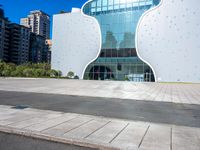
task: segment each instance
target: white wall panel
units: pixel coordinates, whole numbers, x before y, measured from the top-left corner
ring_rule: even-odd
[[[137,50],[140,57],[151,65],[156,75],[157,81],[172,82],[200,82],[200,5],[200,0],[162,0],[159,6],[145,13],[141,19],[138,25],[136,42],[137,44]]]
[[[82,79],[84,74],[84,71],[89,63],[96,59],[96,58],[99,54],[101,45],[101,35],[100,28],[98,22],[94,18],[87,16],[86,16],[80,12],[75,12],[73,13],[69,13],[54,15],[53,20],[53,36],[52,59],[52,68],[57,70],[61,70],[64,76],[70,71],[72,71]]]

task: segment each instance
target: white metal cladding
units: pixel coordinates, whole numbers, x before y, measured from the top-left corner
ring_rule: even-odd
[[[170,82],[200,82],[200,31],[200,10],[199,6],[200,2],[199,0],[162,0],[159,6],[151,10],[146,12],[140,20],[137,30],[137,36],[136,40],[137,46],[137,51],[140,57],[151,65],[156,75],[157,81]]]
[[[53,20],[53,36],[52,59],[52,68],[58,70],[62,71],[64,77],[65,76],[66,76],[69,71],[72,71],[82,79],[84,74],[85,69],[89,63],[90,63],[95,60],[98,56],[101,48],[101,35],[100,28],[98,22],[94,18],[87,16],[86,16],[80,12],[75,12],[73,13],[69,13],[54,15]]]

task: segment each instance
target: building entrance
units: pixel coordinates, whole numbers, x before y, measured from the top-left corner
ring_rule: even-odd
[[[105,66],[93,66],[90,70],[89,74],[89,78],[93,80],[105,80],[114,79],[113,71],[109,68]]]

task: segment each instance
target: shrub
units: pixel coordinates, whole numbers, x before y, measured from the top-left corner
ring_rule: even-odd
[[[58,71],[51,69],[53,70],[51,70],[48,72],[50,77],[58,77]]]
[[[3,70],[2,72],[2,76],[7,77],[9,77],[11,73],[10,70]]]
[[[76,75],[75,77],[74,75],[74,79],[79,79],[79,76]]]
[[[128,76],[125,76],[125,81],[129,81],[129,80]]]
[[[18,77],[19,75],[17,71],[18,70],[15,70],[11,72],[10,75],[12,77]]]
[[[42,69],[34,69],[33,72],[34,77],[45,77],[46,75],[46,71]]]
[[[28,69],[24,69],[23,72],[23,76],[28,77],[32,77],[33,75],[33,69],[27,68]]]
[[[1,61],[0,62],[0,76],[2,76],[2,73],[4,69],[5,65],[5,63]]]
[[[49,69],[51,68],[50,64],[44,63],[40,63],[36,64],[28,63],[16,66],[15,64],[11,63],[7,63],[0,61],[0,76],[4,76],[21,77],[61,77],[62,73],[61,71],[53,70]]]
[[[16,69],[16,73],[18,77],[23,77],[24,76],[23,71],[27,68],[24,66],[17,66]]]
[[[11,76],[11,72],[15,70],[15,65],[13,64],[8,64],[4,63],[3,66],[1,66],[2,71],[1,69],[1,75],[6,77]]]

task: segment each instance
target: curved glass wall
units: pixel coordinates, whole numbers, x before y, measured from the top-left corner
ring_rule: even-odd
[[[102,44],[100,56],[92,63],[87,67],[84,77],[85,79],[98,80],[104,80],[108,79],[117,80],[143,81],[154,81],[154,76],[152,71],[150,67],[139,59],[136,52],[135,45],[135,35],[137,24],[142,14],[147,10],[159,4],[160,0],[94,0],[84,5],[83,12],[86,14],[96,18],[100,25],[102,36]]]

